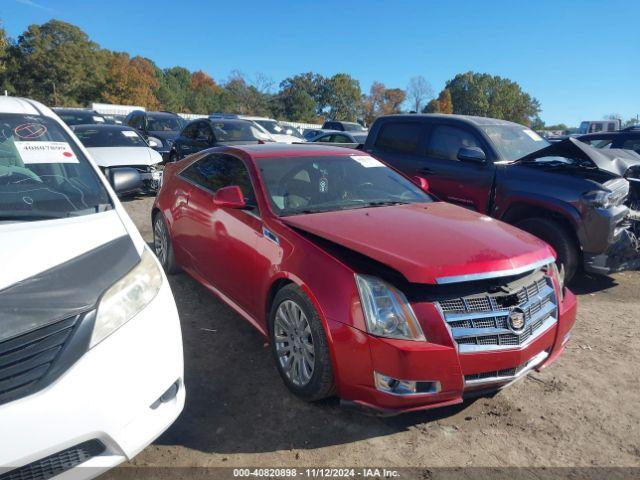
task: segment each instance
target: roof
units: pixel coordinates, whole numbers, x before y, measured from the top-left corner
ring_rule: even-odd
[[[7,96],[0,96],[0,113],[28,114],[33,115],[42,115],[57,118],[55,114],[46,106],[36,101],[24,98]]]
[[[440,114],[434,113],[432,114],[405,114],[387,115],[379,118],[382,119],[393,118],[398,119],[409,120],[417,118],[427,119],[431,118],[449,120],[454,120],[477,126],[486,125],[504,125],[523,126],[514,122],[487,117],[452,114]]]
[[[317,156],[321,155],[328,156],[351,155],[364,155],[362,151],[341,147],[335,147],[323,145],[313,145],[306,143],[302,144],[274,144],[240,145],[227,147],[230,149],[243,152],[254,158],[290,157]]]
[[[175,113],[166,111],[148,111],[144,112],[148,116],[153,115],[151,116],[162,117],[174,117],[179,116]]]

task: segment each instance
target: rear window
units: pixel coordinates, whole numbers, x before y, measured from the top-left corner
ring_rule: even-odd
[[[126,128],[79,127],[73,131],[86,148],[107,147],[146,147],[147,143],[142,138],[135,130]]]
[[[385,123],[381,127],[376,140],[375,146],[385,151],[409,154],[416,153],[418,145],[421,139],[422,125],[416,122],[399,122],[395,123]]]

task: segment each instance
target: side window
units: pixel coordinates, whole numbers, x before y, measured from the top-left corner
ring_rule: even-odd
[[[130,126],[132,126],[132,127],[140,130],[142,126],[142,115],[136,114],[134,115],[133,115],[130,121]]]
[[[213,139],[213,134],[211,128],[207,122],[199,122],[198,124],[196,137],[205,139],[210,143],[212,143]]]
[[[427,155],[432,157],[457,161],[460,148],[467,147],[481,147],[481,144],[473,134],[460,128],[444,125],[438,125],[432,131],[427,150]]]
[[[242,161],[235,157],[228,155],[211,154],[195,162],[181,172],[180,175],[194,183],[207,189],[214,192],[221,188],[234,185],[240,187],[244,195],[247,205],[251,207],[253,212],[258,213],[256,198],[254,190],[247,169]]]
[[[621,148],[626,149],[633,150],[639,153],[640,153],[640,138],[636,138],[634,139],[629,139],[625,141],[624,142],[621,147]]]
[[[186,126],[182,133],[182,136],[188,138],[192,139],[195,138],[197,131],[198,125],[197,121]]]
[[[333,142],[340,143],[352,143],[350,138],[345,135],[340,134],[336,134],[335,136],[334,134]]]
[[[419,142],[422,129],[422,124],[417,122],[401,122],[393,123],[389,122],[382,125],[379,131],[375,144],[376,147],[384,151],[408,154],[416,153]]]

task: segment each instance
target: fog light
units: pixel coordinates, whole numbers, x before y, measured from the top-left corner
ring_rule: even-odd
[[[374,372],[374,382],[377,389],[383,392],[395,395],[410,395],[436,393],[440,391],[440,383],[436,381],[422,381],[402,380],[387,376],[377,372]]]
[[[166,403],[172,400],[176,397],[180,387],[180,380],[178,379],[149,407],[153,409],[157,409],[162,403]]]

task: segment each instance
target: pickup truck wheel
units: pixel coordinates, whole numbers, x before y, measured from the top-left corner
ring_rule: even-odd
[[[572,234],[565,225],[552,219],[542,218],[530,218],[516,223],[517,227],[536,236],[546,242],[553,247],[557,254],[557,262],[558,268],[564,267],[565,277],[565,282],[569,282],[573,277],[577,271],[579,263],[579,257],[578,248]]]
[[[279,372],[286,386],[296,395],[307,401],[314,401],[333,396],[335,389],[329,348],[319,315],[310,300],[296,285],[291,284],[284,287],[276,294],[269,317],[269,326],[272,352]]]
[[[159,212],[155,215],[154,222],[154,226],[153,230],[154,236],[154,251],[166,273],[169,274],[176,274],[179,270],[176,264],[170,236],[163,214]]]

